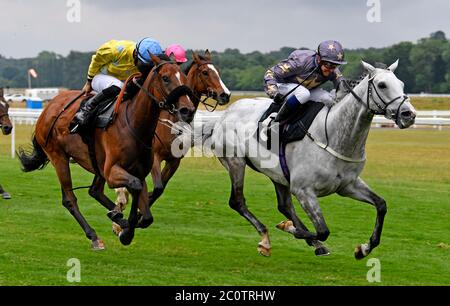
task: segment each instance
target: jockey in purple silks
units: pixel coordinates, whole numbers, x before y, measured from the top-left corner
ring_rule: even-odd
[[[329,40],[321,42],[316,51],[308,50],[296,50],[291,53],[287,59],[283,60],[271,68],[266,72],[264,77],[265,85],[265,91],[274,101],[274,103],[283,104],[274,121],[281,122],[288,118],[292,113],[300,109],[302,105],[309,101],[321,102],[327,104],[333,103],[333,96],[328,92],[318,87],[328,81],[332,81],[337,89],[343,77],[338,68],[339,65],[346,64],[344,52],[342,45],[338,42],[333,40]]]

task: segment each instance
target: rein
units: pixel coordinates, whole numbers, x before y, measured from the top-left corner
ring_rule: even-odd
[[[396,111],[395,120],[397,120],[400,108],[405,102],[408,98],[408,96],[404,95],[399,96],[386,103],[377,90],[375,85],[373,81],[375,76],[369,78],[367,94],[366,102],[363,101],[353,90],[345,79],[343,81],[344,84],[356,100],[367,107],[370,112],[375,115],[386,115],[387,109],[389,105],[390,105],[399,99],[403,98],[403,100],[400,104]],[[331,106],[328,110],[325,121],[326,145],[314,139],[310,133],[306,131],[306,135],[315,143],[320,147],[339,159],[349,162],[358,163],[364,162],[366,159],[365,155],[359,159],[354,159],[343,155],[335,151],[328,146],[328,136],[327,125],[328,115],[331,109]],[[373,89],[384,107],[377,103],[373,97],[372,89]],[[370,97],[378,108],[377,110],[370,108]]]
[[[137,82],[136,78],[133,78],[133,83],[148,96],[152,104],[152,108],[156,104],[161,110],[167,110],[170,114],[174,114],[179,111],[176,107],[176,100],[180,97],[184,95],[192,95],[190,88],[185,85],[181,85],[172,90],[168,95],[164,94],[161,90],[157,88],[161,95],[165,98],[163,101],[159,101],[157,97],[152,94],[148,89],[141,85]],[[132,135],[144,148],[151,151],[152,149],[152,142],[150,142],[150,146],[140,139],[135,130],[131,127],[128,116],[128,108],[131,103],[127,103],[125,111],[125,120],[126,124]],[[157,73],[161,66],[165,64],[172,63],[174,62],[162,62],[154,68],[152,77],[149,83],[152,83],[154,79],[158,74]],[[129,101],[133,103],[133,100]]]
[[[44,147],[46,147],[50,138],[51,134],[52,131],[57,121],[66,109],[69,107],[82,96],[86,93],[83,90],[82,92],[69,102],[67,103],[56,117],[52,123],[52,124],[46,137],[46,139]]]

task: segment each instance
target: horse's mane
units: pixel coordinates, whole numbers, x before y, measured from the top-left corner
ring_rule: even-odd
[[[194,64],[196,62],[193,60],[188,66],[185,70],[184,73],[187,75]],[[199,54],[198,53],[198,57],[202,60],[206,61],[207,59],[203,56]]]
[[[364,72],[356,79],[346,79],[346,81],[349,86],[352,90],[358,85],[368,76],[368,72]],[[339,87],[339,91],[337,99],[339,103],[346,95],[350,93],[350,91],[344,85],[340,85]],[[387,65],[383,63],[377,61],[374,65],[375,68],[386,69],[387,69]]]

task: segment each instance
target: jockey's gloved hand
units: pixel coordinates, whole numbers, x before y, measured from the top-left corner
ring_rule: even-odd
[[[274,96],[273,100],[275,103],[280,104],[284,103],[284,95],[283,95],[279,93],[278,93]]]

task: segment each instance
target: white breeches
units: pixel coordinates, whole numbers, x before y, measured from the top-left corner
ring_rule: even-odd
[[[120,88],[122,88],[124,84],[123,82],[116,78],[109,75],[103,74],[97,74],[93,79],[91,85],[94,91],[98,93],[102,92],[103,90],[104,89],[114,85]]]
[[[331,93],[321,88],[317,88],[309,90],[303,86],[299,86],[293,83],[278,83],[277,85],[280,93],[284,95],[297,86],[299,87],[289,95],[286,100],[294,94],[301,105],[311,100],[315,102],[321,102],[325,104],[333,104],[334,99]]]

